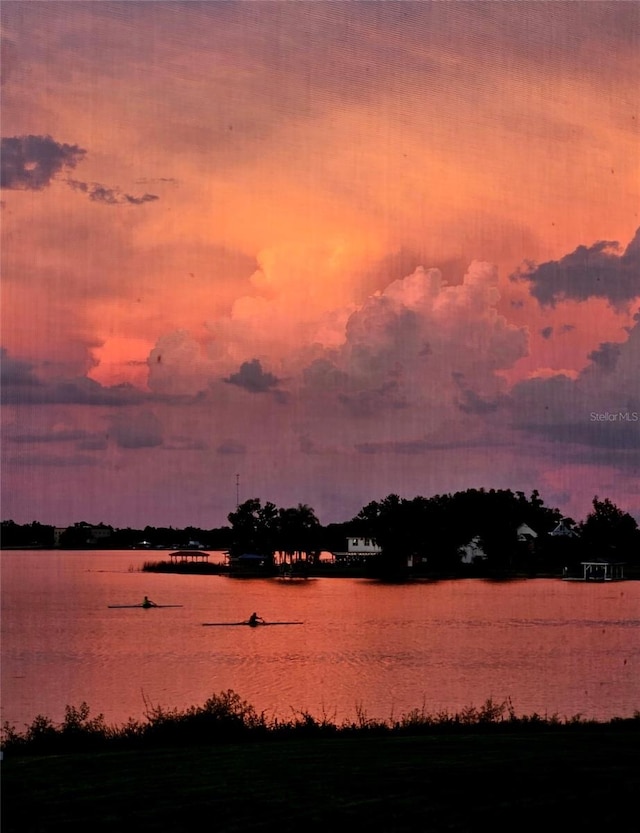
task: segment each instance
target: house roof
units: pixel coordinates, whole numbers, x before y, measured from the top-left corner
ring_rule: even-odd
[[[549,534],[552,536],[556,536],[577,537],[576,531],[569,527],[564,517],[557,525]]]

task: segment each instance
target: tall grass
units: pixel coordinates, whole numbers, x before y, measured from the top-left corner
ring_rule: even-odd
[[[227,564],[212,563],[200,561],[186,562],[152,561],[145,561],[141,569],[142,572],[170,573],[185,574],[225,574],[229,571]]]
[[[305,711],[297,712],[288,720],[266,717],[231,689],[210,697],[202,706],[193,706],[184,710],[168,709],[145,702],[145,720],[129,719],[123,726],[115,727],[107,724],[102,713],[91,718],[89,706],[83,702],[79,707],[67,706],[62,723],[54,724],[49,718],[39,715],[21,732],[5,721],[0,732],[0,747],[6,755],[40,755],[164,746],[187,746],[246,741],[260,741],[305,736],[328,737],[369,734],[384,735],[410,735],[449,732],[532,730],[553,730],[562,727],[598,728],[604,726],[625,728],[640,722],[640,711],[631,718],[616,718],[604,724],[578,715],[568,718],[535,714],[518,716],[509,700],[499,702],[489,699],[480,707],[470,706],[457,713],[443,711],[432,714],[423,708],[411,711],[396,719],[383,720],[369,717],[362,708],[356,709],[356,718],[338,723],[327,716],[317,717]]]

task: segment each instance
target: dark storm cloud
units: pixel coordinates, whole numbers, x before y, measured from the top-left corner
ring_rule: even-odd
[[[565,324],[555,328],[556,334],[562,335],[575,329],[575,325],[569,324]],[[539,331],[541,336],[546,340],[547,340],[553,335],[554,331],[554,326],[547,326]]]
[[[0,187],[12,190],[42,190],[50,185],[52,181],[58,174],[72,170],[86,157],[87,151],[77,145],[72,145],[55,141],[51,136],[26,135],[14,137],[2,137],[1,142],[0,169]],[[67,178],[65,182],[71,188],[87,195],[92,201],[110,205],[140,205],[160,199],[157,195],[146,193],[140,196],[130,195],[119,188]]]
[[[161,403],[171,405],[186,405],[201,402],[205,394],[185,395],[146,393],[127,383],[107,387],[87,377],[60,378],[53,381],[43,381],[34,374],[32,364],[26,361],[14,358],[8,355],[6,348],[0,348],[0,377],[1,399],[3,404],[19,404],[42,405],[53,404],[113,407],[123,407],[148,403]]]
[[[33,374],[33,367],[30,363],[10,357],[7,351],[3,346],[0,350],[0,384],[2,400],[6,402],[6,388],[38,387],[42,384]]]
[[[77,145],[56,142],[51,136],[26,135],[14,137],[2,137],[1,144],[0,182],[2,188],[24,190],[43,190],[57,174],[66,169],[72,169],[86,156],[86,151]]]
[[[313,360],[311,364],[303,370],[303,376],[305,383],[311,388],[315,390],[338,390],[348,383],[348,374],[341,370],[331,361],[323,358]]]
[[[124,194],[124,200],[130,204],[136,205],[140,205],[149,202],[159,200],[159,196],[147,193],[139,197],[135,197],[128,194]]]
[[[465,413],[478,415],[492,413],[496,411],[500,407],[501,399],[497,397],[493,399],[488,399],[481,396],[471,388],[463,388],[460,395],[456,400],[456,404],[459,409]]]
[[[98,183],[88,183],[76,180],[68,179],[67,183],[72,189],[87,194],[90,200],[109,205],[120,205],[124,204],[139,205],[160,199],[157,195],[147,193],[138,197],[125,193],[118,188],[114,188]]]
[[[552,455],[555,460],[560,458],[568,462],[591,465],[601,466],[608,469],[614,467],[626,476],[630,476],[637,481],[637,473],[640,469],[640,445],[634,442],[624,445],[619,443],[614,445],[610,442],[597,447],[593,446],[582,446],[572,445],[568,443],[560,449],[552,448]]]
[[[530,265],[512,276],[512,280],[523,280],[529,283],[531,294],[543,305],[555,306],[557,302],[568,299],[580,301],[593,297],[607,298],[613,306],[624,306],[631,300],[640,295],[640,228],[621,255],[618,241],[600,241],[589,247],[582,245],[558,261],[552,261],[537,265]]]
[[[640,321],[630,329],[627,341],[619,343],[604,342],[589,355],[590,363],[574,380],[565,375],[525,380],[515,385],[511,390],[509,402],[513,427],[532,435],[541,436],[552,441],[558,454],[567,454],[564,447],[573,449],[572,454],[581,462],[604,463],[602,455],[607,450],[611,455],[607,464],[625,468],[624,453],[640,451],[640,376],[637,371],[640,364]]]
[[[52,397],[50,401],[60,403],[92,405],[122,406],[139,402],[144,396],[130,384],[123,384],[110,387],[105,387],[90,379],[84,377],[73,380],[56,383],[51,388]]]
[[[640,413],[619,408],[617,402],[604,410],[586,411],[580,416],[575,416],[573,422],[568,414],[566,422],[534,423],[522,423],[517,427],[529,433],[541,435],[554,442],[555,453],[570,457],[583,463],[599,463],[605,465],[619,465],[620,461],[609,456],[596,453],[597,449],[604,449],[611,453],[618,452],[640,451],[640,422],[634,420],[634,414],[640,420]],[[570,454],[564,447],[574,445],[583,446],[582,451]]]
[[[134,404],[141,401],[145,396],[130,385],[126,384],[109,387],[104,387],[93,380],[84,377],[47,383],[39,381],[24,367],[17,372],[15,366],[25,363],[12,361],[14,368],[9,368],[6,380],[3,361],[2,392],[2,400],[4,404],[58,404],[104,406],[122,406]]]
[[[605,371],[613,371],[620,355],[621,348],[619,343],[611,342],[600,343],[599,348],[589,353],[588,357],[596,366]]]
[[[247,362],[243,362],[238,372],[225,378],[224,381],[242,388],[252,393],[264,393],[272,391],[277,388],[280,381],[276,376],[263,370],[260,362],[257,358]]]

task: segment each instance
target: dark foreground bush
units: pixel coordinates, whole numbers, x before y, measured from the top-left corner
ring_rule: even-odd
[[[625,729],[640,725],[640,712],[636,712],[633,718],[612,720],[607,723],[584,719],[579,715],[569,718],[537,715],[517,716],[509,700],[499,702],[489,699],[479,708],[471,706],[458,713],[441,712],[429,715],[424,709],[412,711],[395,720],[382,720],[368,717],[361,709],[355,719],[338,724],[326,717],[319,718],[302,711],[286,722],[258,712],[235,692],[228,690],[210,698],[201,706],[193,706],[183,711],[146,704],[145,719],[141,721],[131,719],[121,727],[108,726],[102,714],[91,718],[89,706],[84,702],[78,707],[66,706],[64,721],[57,725],[40,714],[22,733],[6,722],[0,733],[0,746],[4,752],[13,755],[33,755],[104,751],[126,748],[172,747],[311,737],[344,737],[359,735],[392,736],[449,733],[531,731],[571,727],[596,730],[604,727]]]

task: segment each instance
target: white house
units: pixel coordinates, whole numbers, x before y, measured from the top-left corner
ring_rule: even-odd
[[[466,564],[471,564],[478,560],[485,560],[487,557],[486,553],[483,549],[480,536],[475,536],[465,545],[459,547],[457,551],[461,558],[461,563]]]
[[[347,539],[347,552],[350,554],[366,555],[371,554],[379,554],[382,548],[372,539],[368,538],[360,538],[355,537]]]
[[[342,552],[333,552],[334,560],[346,562],[353,561],[358,561],[381,553],[382,549],[373,539],[362,537],[349,537],[347,540],[347,550]]]
[[[526,523],[522,523],[516,530],[518,542],[528,543],[534,541],[538,536],[536,532],[530,527]]]

